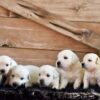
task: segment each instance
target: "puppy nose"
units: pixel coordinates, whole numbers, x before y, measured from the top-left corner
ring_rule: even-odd
[[[15,81],[13,84],[13,87],[17,87],[18,85]]]
[[[82,67],[85,68],[85,63],[82,63]]]
[[[0,70],[0,71],[3,75],[5,72],[5,70],[1,69],[3,70]]]
[[[41,86],[42,85],[44,85],[44,80],[42,78],[40,81]]]
[[[60,60],[59,62],[58,60],[57,65],[60,66],[61,64]]]

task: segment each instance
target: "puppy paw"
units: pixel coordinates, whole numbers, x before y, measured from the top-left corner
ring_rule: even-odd
[[[76,83],[73,88],[76,89],[80,88],[79,87],[78,83],[77,85]]]
[[[51,88],[56,89],[57,89],[58,91],[59,87],[60,86],[54,86]]]
[[[88,89],[88,85],[84,85],[83,88],[84,89]]]

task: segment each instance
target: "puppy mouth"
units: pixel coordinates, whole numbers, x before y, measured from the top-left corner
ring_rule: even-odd
[[[44,84],[40,84],[40,87],[48,87]]]
[[[15,88],[25,88],[25,83],[24,83],[20,85],[16,84],[13,84],[12,87]]]

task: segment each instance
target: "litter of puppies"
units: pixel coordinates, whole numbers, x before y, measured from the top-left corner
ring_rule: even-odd
[[[57,56],[57,60],[55,62],[55,66],[49,65],[43,65],[39,67],[34,65],[19,65],[15,60],[8,56],[2,55],[4,56],[0,56],[0,99],[2,95],[2,100],[9,100],[7,99],[13,97],[9,95],[13,95],[14,99],[15,100],[19,99],[18,98],[22,100],[33,100],[31,99],[37,100],[41,99],[46,100],[62,100],[66,99],[71,100],[83,100],[85,99],[94,100],[100,97],[99,92],[100,94],[100,67],[100,60],[99,56],[93,53],[89,53],[87,54],[83,57],[83,61],[81,63],[78,57],[73,51],[69,50],[62,50],[64,51],[60,51]],[[5,77],[5,79],[3,82],[3,77]]]

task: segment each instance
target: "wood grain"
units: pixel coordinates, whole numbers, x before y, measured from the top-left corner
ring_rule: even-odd
[[[27,1],[32,1],[37,5],[49,11],[58,15],[62,15],[65,19],[72,21],[78,21],[93,22],[100,22],[100,0],[29,0]],[[3,12],[0,12],[0,16],[4,15],[5,17],[5,12],[7,12],[6,8],[4,12],[4,9]],[[11,17],[16,17],[14,16],[13,16]],[[0,10],[2,9],[1,7]]]
[[[31,2],[25,2],[26,0],[23,0],[24,2],[15,0],[14,1],[12,0],[6,0],[4,1],[0,1],[0,5],[5,8],[24,17],[31,20],[36,22],[40,24],[57,32],[64,35],[72,38],[87,45],[88,45],[97,49],[100,49],[100,45],[99,40],[100,34],[96,34],[96,33],[90,31],[90,30],[83,28],[79,28],[72,25],[71,26],[69,22],[68,24],[68,21],[64,19],[59,16],[49,12],[46,10],[39,7],[35,5],[34,6],[34,1],[32,5]]]
[[[67,48],[77,51],[84,52],[97,52],[97,50],[85,45],[70,38],[57,33],[58,32],[53,31],[42,26],[36,23],[34,23],[30,21],[25,19],[11,18],[0,18],[0,46],[8,45],[9,47],[24,48],[31,48],[44,49],[57,50],[61,50]],[[79,24],[82,28],[82,25],[84,26],[88,25],[89,28],[90,24],[87,23],[87,24],[81,24],[81,26],[79,22]],[[92,24],[97,26],[99,27],[98,25],[94,24]],[[98,32],[100,31],[99,29]]]
[[[78,21],[93,22],[100,22],[100,0],[31,0],[27,0],[25,1],[30,1],[32,4],[32,1],[34,2],[33,3],[45,9],[47,9],[47,10],[56,14],[64,16],[65,19],[72,21]]]
[[[11,48],[0,48],[0,55],[7,55],[13,58],[20,64],[32,64],[40,66],[44,64],[48,64],[55,65],[56,57],[59,51],[57,50],[58,51],[50,50],[44,50],[30,49],[25,49]],[[76,51],[77,55],[80,57],[80,61],[81,60],[85,53],[77,52]]]
[[[9,11],[6,9],[5,9],[0,6],[0,17],[8,17],[8,15]]]

